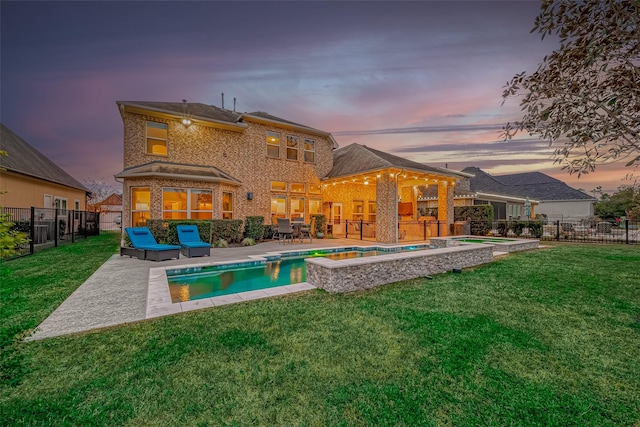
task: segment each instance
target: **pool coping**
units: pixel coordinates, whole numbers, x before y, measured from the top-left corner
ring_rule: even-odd
[[[420,244],[386,245],[349,245],[326,248],[315,248],[300,250],[269,251],[259,255],[249,255],[247,260],[208,261],[181,267],[171,266],[153,267],[149,269],[147,300],[145,319],[147,319],[204,308],[213,307],[295,293],[315,289],[315,286],[305,281],[300,283],[242,292],[181,302],[172,302],[169,288],[167,270],[194,269],[221,265],[250,264],[256,261],[263,261],[267,262],[282,257],[286,254],[297,255],[302,255],[306,252],[323,251],[331,253],[338,252],[342,249],[367,250],[376,250],[373,248],[398,248],[416,246],[430,246],[422,243]],[[339,260],[329,260],[333,262],[343,262],[356,261],[362,258],[354,258]],[[400,253],[392,251],[374,257],[383,257],[396,255]],[[315,258],[309,256],[313,259],[327,259],[321,257]]]

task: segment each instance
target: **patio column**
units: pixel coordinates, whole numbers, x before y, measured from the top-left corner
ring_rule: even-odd
[[[391,178],[389,173],[384,173],[376,182],[376,241],[380,243],[397,243],[397,204],[398,196],[395,178]]]
[[[454,221],[454,208],[453,204],[454,194],[454,186],[449,184],[445,181],[438,181],[438,221],[442,222],[446,222],[446,226],[440,225],[440,235],[443,236],[449,235],[450,226]]]

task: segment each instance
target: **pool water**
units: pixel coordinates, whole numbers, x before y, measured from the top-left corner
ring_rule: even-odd
[[[313,257],[324,257],[336,260],[364,257],[415,250],[427,249],[428,245],[418,245],[413,247],[374,249],[350,250],[323,250],[300,253],[266,261],[254,261],[213,266],[167,270],[167,275],[172,302],[175,303],[274,287],[306,282],[306,266],[305,259]]]

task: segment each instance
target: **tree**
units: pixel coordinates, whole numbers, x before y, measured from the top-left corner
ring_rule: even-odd
[[[503,134],[505,141],[522,131],[549,141],[554,150],[554,162],[571,173],[586,174],[595,170],[596,166],[606,162],[627,159],[626,166],[640,166],[640,25],[640,0],[617,1],[613,0],[543,0],[540,14],[536,18],[532,32],[539,32],[543,38],[553,33],[559,37],[560,47],[544,58],[536,71],[528,76],[525,71],[516,75],[504,86],[503,103],[512,96],[522,95],[520,106],[524,115],[522,120],[504,125]]]
[[[115,193],[120,194],[121,192],[116,190],[108,184],[101,180],[87,179],[83,181],[84,185],[90,192],[87,202],[89,205],[93,205],[102,201],[112,194]]]
[[[640,219],[634,217],[640,208],[640,183],[636,180],[632,184],[619,186],[617,191],[611,195],[603,194],[600,200],[595,207],[595,211],[596,215],[605,220],[613,220],[625,216],[632,216],[634,220]]]

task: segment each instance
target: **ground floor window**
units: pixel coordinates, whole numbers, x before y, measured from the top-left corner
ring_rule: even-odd
[[[148,219],[150,219],[150,187],[133,187],[131,190],[131,201],[130,205],[131,209],[131,222],[132,226],[145,226]]]
[[[286,209],[287,197],[280,195],[271,195],[271,211],[272,221],[274,224],[277,223],[277,218],[286,218]]]
[[[57,209],[66,211],[68,202],[66,198],[56,197],[55,196],[54,203],[54,207]]]
[[[310,215],[319,214],[323,213],[322,212],[322,199],[318,198],[310,198],[309,205],[309,211]]]
[[[376,202],[370,201],[368,204],[368,220],[372,222],[375,222],[376,220]]]
[[[232,219],[233,217],[233,193],[227,192],[223,192],[222,205],[222,218],[225,219]]]
[[[291,218],[304,218],[305,212],[305,197],[291,197],[290,204],[290,212]]]
[[[364,201],[358,200],[354,200],[353,203],[353,208],[352,219],[357,221],[365,219],[364,218]]]
[[[194,189],[186,189],[167,187],[162,189],[162,219],[212,219],[212,194],[211,190]]]

